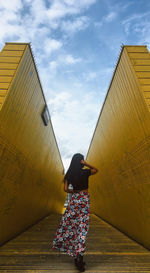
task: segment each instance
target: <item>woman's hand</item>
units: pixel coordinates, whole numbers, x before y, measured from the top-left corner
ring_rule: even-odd
[[[68,185],[68,181],[66,180],[65,179],[64,186],[64,191],[68,193],[74,193],[74,190],[73,189],[69,189]]]
[[[85,166],[89,167],[91,170],[91,175],[95,174],[99,171],[98,170],[96,167],[92,166],[85,161],[83,160],[79,161]]]

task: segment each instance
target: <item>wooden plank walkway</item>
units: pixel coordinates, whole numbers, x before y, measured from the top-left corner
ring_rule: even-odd
[[[59,254],[58,252],[51,249],[52,241],[61,216],[57,214],[53,214],[48,216],[15,238],[0,247],[0,272],[5,273],[5,272],[20,273],[56,273],[60,272],[69,273],[78,272],[75,267],[73,262],[73,258],[62,253]],[[86,265],[86,272],[90,272],[94,273],[98,272],[103,273],[109,273],[142,272],[140,273],[150,272],[150,251],[135,242],[96,216],[91,213],[90,220],[90,227],[87,240],[87,245],[85,257]]]

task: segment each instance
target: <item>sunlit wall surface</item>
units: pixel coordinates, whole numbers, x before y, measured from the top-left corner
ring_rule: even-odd
[[[66,196],[63,190],[63,185],[62,181],[63,175],[63,166],[50,119],[46,126],[41,116],[46,103],[34,61],[30,46],[29,44],[6,43],[0,54],[0,245],[39,220],[43,217],[52,212],[62,212]]]
[[[90,184],[91,204],[93,212],[101,217],[146,247],[150,248],[150,54],[145,46],[124,46],[122,50],[100,114],[94,134],[91,143],[87,157],[87,161],[98,167],[99,173],[90,178]]]

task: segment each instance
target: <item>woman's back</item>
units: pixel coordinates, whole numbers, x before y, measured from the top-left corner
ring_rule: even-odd
[[[91,174],[91,170],[89,169],[81,169],[79,174],[78,177],[78,182],[77,180],[75,184],[74,182],[73,189],[75,190],[79,190],[88,189],[88,179]]]

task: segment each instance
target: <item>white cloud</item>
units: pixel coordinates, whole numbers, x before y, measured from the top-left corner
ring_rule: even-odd
[[[36,27],[40,25],[38,24],[44,24],[49,25],[49,22],[47,14],[47,9],[45,3],[45,1],[43,0],[32,0],[27,7],[28,7],[28,14],[30,18],[30,19],[32,22],[32,27]]]
[[[57,61],[51,61],[50,64],[49,68],[50,66],[50,70],[54,70],[54,72],[57,68],[59,64]]]
[[[133,14],[124,20],[123,20],[122,24],[125,25],[126,23],[130,23],[134,21],[137,21],[143,18],[145,18],[150,15],[150,12],[146,12],[146,13]]]
[[[50,44],[49,51],[61,49],[63,41],[58,41],[53,37],[51,37],[51,33],[53,29],[61,29],[63,32],[65,28],[65,19],[66,21],[66,25],[70,31],[75,32],[73,31],[81,30],[87,27],[88,23],[88,18],[84,16],[79,17],[72,20],[67,20],[66,16],[74,15],[75,16],[79,14],[92,4],[96,2],[95,0],[83,1],[71,1],[55,0],[51,1],[48,8],[44,0],[15,0],[11,1],[7,0],[0,0],[0,23],[3,27],[1,28],[0,37],[2,43],[7,39],[7,41],[11,40],[17,41],[21,41],[32,42],[33,47],[37,52],[37,49],[44,48],[46,53],[48,52],[48,48],[45,47],[44,44],[45,39],[50,39],[49,46]]]
[[[79,6],[77,5],[82,6],[83,6],[86,7],[84,6],[88,7],[90,5],[95,3],[97,1],[93,0],[77,0],[79,1],[73,0],[64,0],[64,4],[65,3],[69,5],[74,5]]]
[[[41,35],[44,39],[44,35],[50,33],[52,29],[61,28],[62,24],[61,20],[63,19],[63,26],[64,24],[64,18],[68,15],[75,15],[80,13],[91,4],[96,1],[66,1],[54,0],[48,8],[46,6],[44,0],[23,0],[25,1],[17,0],[10,1],[6,0],[0,0],[0,23],[3,27],[1,28],[0,39],[4,42],[7,36],[14,38],[18,37],[17,41],[21,40],[32,41],[33,44],[39,44],[35,41],[39,40],[39,36],[40,29],[47,31]],[[71,30],[71,20],[66,22],[70,31],[75,31],[75,29],[84,29],[87,25],[87,21],[86,17],[82,16],[83,17],[72,20],[73,24]],[[45,41],[41,38],[40,42],[39,47],[41,47],[41,42]],[[59,43],[59,45],[55,43],[54,47],[55,45],[61,47]]]
[[[62,55],[60,54],[55,60],[51,61],[50,60],[49,69],[52,70],[52,71],[55,75],[57,71],[57,68],[65,67],[66,70],[66,67],[64,66],[74,65],[81,62],[83,60],[80,58],[76,58],[74,57],[70,54],[62,54]]]
[[[75,33],[77,31],[83,30],[87,28],[89,24],[89,18],[85,16],[81,16],[74,20],[67,20],[63,21],[62,26],[61,25],[62,30],[68,33],[69,31],[69,35],[71,33]]]
[[[150,13],[148,10],[148,12],[136,14],[133,14],[125,19],[125,20],[122,21],[122,24],[124,27],[126,34],[130,34],[132,28],[133,29],[137,31],[140,30],[142,34],[143,31],[144,33],[144,29],[147,28],[147,24],[149,28],[149,19]]]
[[[64,60],[65,64],[75,64],[81,62],[81,58],[75,58],[71,55],[67,55],[63,57],[62,60],[63,62]]]
[[[74,5],[75,3],[77,7],[88,8],[89,8],[89,6],[95,3],[96,3],[97,0],[77,0],[79,1],[74,0]]]
[[[44,42],[44,49],[47,54],[51,53],[53,51],[60,49],[62,46],[62,42],[54,39],[46,39]]]
[[[49,18],[53,20],[53,19],[57,20],[64,17],[65,16],[70,15],[74,15],[78,14],[88,7],[96,2],[96,0],[77,0],[79,1],[73,0],[55,0],[47,11],[47,14]]]
[[[109,79],[113,72],[113,67],[104,67],[103,69],[95,71],[89,71],[85,72],[82,74],[83,82],[87,82],[89,85],[89,83],[94,81],[95,82],[98,78],[98,82],[99,80],[102,84],[102,82],[108,83],[108,79]]]
[[[22,1],[20,0],[6,1],[8,0],[1,0],[0,3],[0,9],[5,9],[13,11],[15,11],[15,12],[22,8]]]
[[[105,18],[106,23],[107,22],[111,22],[116,18],[117,14],[116,12],[111,11]]]
[[[89,81],[93,80],[97,77],[98,73],[92,71],[92,72],[87,73],[85,77],[87,81]]]
[[[94,26],[97,28],[101,28],[104,24],[105,23],[110,23],[114,20],[115,20],[118,14],[117,13],[117,12],[112,11],[107,14],[107,15],[102,17],[100,21],[98,21],[94,22]]]
[[[47,11],[48,18],[54,20],[62,18],[67,15],[73,14],[77,14],[79,12],[77,8],[75,7],[77,6],[71,5],[73,6],[67,5],[66,5],[62,2],[64,1],[54,1],[50,8]]]
[[[143,13],[133,14],[125,19],[126,20],[123,20],[122,24],[124,28],[126,34],[129,35],[133,34],[134,32],[134,36],[136,34],[138,38],[135,43],[141,45],[146,44],[149,48],[150,46],[150,22],[149,20],[150,14],[149,10],[148,12]]]
[[[99,22],[94,22],[94,26],[98,28],[102,27],[103,25],[103,21]]]

